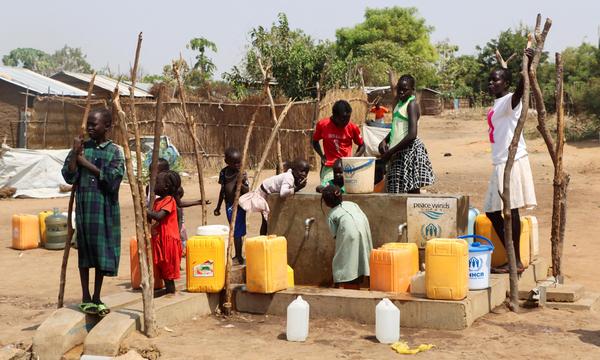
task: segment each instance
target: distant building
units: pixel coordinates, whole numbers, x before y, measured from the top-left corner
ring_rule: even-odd
[[[130,84],[124,81],[120,82],[119,81],[103,75],[97,74],[94,83],[93,93],[98,98],[110,99],[114,90],[118,86],[120,96],[125,97],[131,96],[129,90]],[[92,76],[91,74],[79,73],[64,71],[62,71],[50,77],[52,78],[87,92]],[[153,95],[136,85],[134,92],[134,96],[137,98],[153,98]]]
[[[6,139],[6,143],[10,146],[15,147],[27,147],[27,123],[32,117],[34,105],[37,96],[59,96],[79,98],[86,98],[87,92],[61,82],[36,73],[27,69],[14,67],[0,66],[0,142]]]
[[[436,90],[428,88],[424,88],[416,90],[416,99],[420,107],[422,115],[440,115],[443,109],[443,102],[442,93]],[[383,105],[392,109],[393,109],[396,104],[390,88],[390,86],[381,86],[379,87],[365,87],[364,89],[368,96],[368,101],[371,103],[378,101]]]

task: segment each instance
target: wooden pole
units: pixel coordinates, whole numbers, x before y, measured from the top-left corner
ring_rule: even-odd
[[[116,111],[118,119],[118,125],[123,138],[123,148],[127,173],[133,201],[136,232],[136,236],[138,240],[138,254],[140,261],[141,282],[144,318],[144,332],[149,337],[153,337],[158,334],[155,317],[153,303],[153,289],[150,285],[150,275],[148,263],[149,261],[145,247],[145,231],[144,227],[147,222],[144,218],[140,198],[139,184],[135,176],[133,169],[133,163],[131,157],[131,153],[127,139],[127,130],[126,115],[121,106],[119,93],[117,87],[113,96],[113,105]]]
[[[64,304],[64,296],[66,281],[66,273],[68,261],[71,245],[71,241],[73,236],[74,230],[72,226],[72,216],[75,194],[78,183],[74,183],[72,187],[68,205],[67,224],[67,237],[64,248],[61,269],[59,289],[57,308],[62,308]],[[88,87],[88,90],[86,100],[86,105],[81,123],[79,135],[82,137],[85,136],[87,120],[91,107],[91,98],[96,74],[94,71]],[[79,154],[72,154],[72,156],[76,156]],[[64,108],[64,100],[63,102],[63,110]]]
[[[290,98],[285,106],[272,130],[271,134],[268,140],[264,150],[257,168],[254,173],[253,180],[251,188],[254,189],[255,185],[259,183],[259,177],[267,157],[269,154],[274,140],[277,136],[279,128],[287,114],[293,103],[293,100]]]
[[[237,217],[237,213],[243,177],[242,175],[245,172],[247,163],[247,153],[256,117],[260,108],[258,106],[254,111],[250,121],[246,135],[242,156],[241,168],[236,183],[236,189],[234,199],[232,206],[232,213],[231,220],[229,223],[229,230],[227,254],[226,259],[227,259],[225,277],[225,298],[222,305],[223,311],[226,316],[230,316],[232,309],[232,290],[230,285],[231,279],[231,275],[232,259],[231,255],[233,251],[235,225]]]
[[[512,235],[512,218],[511,213],[510,190],[511,173],[514,162],[519,140],[527,117],[529,106],[529,93],[530,89],[528,73],[528,66],[529,60],[527,56],[523,54],[522,67],[521,73],[524,85],[523,96],[523,100],[521,114],[516,126],[513,137],[508,149],[508,158],[504,168],[503,185],[503,191],[501,195],[503,205],[505,246],[507,254],[509,266],[510,294],[509,307],[513,312],[518,312],[518,285],[517,262]]]
[[[187,111],[185,94],[179,71],[179,64],[174,61],[172,65],[173,73],[177,81],[181,105],[188,131],[193,140],[193,146],[195,157],[199,180],[199,186],[201,195],[202,217],[202,225],[207,225],[207,214],[206,197],[204,184],[203,167],[201,156],[200,142],[196,134],[194,119]]]
[[[156,178],[158,171],[158,164],[160,145],[160,137],[163,131],[162,113],[163,109],[163,98],[165,89],[163,85],[160,85],[158,91],[157,97],[156,112],[154,128],[154,136],[152,156],[152,160],[150,168],[150,172],[149,189],[148,193],[150,197],[150,203],[149,208],[153,208],[155,197],[154,191],[155,189]]]
[[[131,83],[129,88],[130,98],[130,113],[134,134],[136,150],[136,154],[137,174],[133,174],[133,168],[127,171],[131,184],[136,184],[132,189],[132,193],[134,205],[134,212],[136,212],[136,232],[138,244],[138,250],[141,273],[141,280],[144,314],[144,331],[147,337],[155,337],[157,333],[153,302],[154,281],[153,272],[152,248],[149,224],[147,218],[147,212],[143,182],[140,133],[137,118],[135,106],[135,86],[143,35],[140,31],[138,37],[135,55],[134,65],[131,72]],[[120,100],[117,88],[115,91],[115,106],[120,106]],[[126,127],[124,128],[125,139],[124,143],[128,147],[124,150],[129,153],[129,149]],[[124,116],[120,124],[126,124]],[[122,109],[117,112],[122,114]],[[130,170],[132,176],[129,175]],[[133,191],[137,191],[136,195]]]
[[[48,116],[49,108],[49,101],[46,101],[46,109],[44,119],[43,128],[43,132],[42,147],[45,149],[47,145],[46,138],[46,133]]]
[[[545,142],[554,167],[553,192],[553,203],[551,237],[552,271],[553,275],[560,284],[563,280],[562,267],[562,258],[566,221],[566,208],[567,188],[571,177],[563,170],[564,130],[564,101],[562,57],[556,53],[556,83],[557,135],[556,143],[546,126],[546,111],[543,94],[539,85],[536,71],[530,71],[529,75],[532,86],[538,117],[538,124],[537,128]],[[545,41],[552,23],[551,19],[546,19],[543,30],[541,28],[541,16],[539,13],[536,20],[535,35],[537,46],[533,64],[539,63]]]
[[[271,92],[269,83],[270,79],[269,72],[271,67],[264,67],[259,56],[258,60],[259,66],[263,76],[265,90],[269,100],[271,108],[272,119],[275,126],[278,120],[274,100]],[[283,171],[283,167],[282,150],[280,138],[277,131],[276,137],[277,143],[276,147],[277,161],[276,173],[278,174]]]

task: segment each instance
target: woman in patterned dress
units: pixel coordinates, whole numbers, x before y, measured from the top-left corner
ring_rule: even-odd
[[[397,84],[397,103],[392,114],[392,129],[387,137],[380,143],[379,148],[382,160],[388,164],[386,188],[388,193],[420,193],[420,188],[435,183],[435,177],[427,151],[423,143],[417,136],[417,126],[420,115],[419,108],[414,96],[415,86],[415,79],[410,75],[402,75]]]

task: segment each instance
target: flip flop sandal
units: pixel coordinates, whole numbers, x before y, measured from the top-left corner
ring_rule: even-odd
[[[86,314],[95,315],[98,313],[98,306],[94,303],[90,302],[87,302],[79,304],[79,309]]]
[[[101,303],[99,304],[97,304],[97,314],[98,316],[103,317],[109,314],[110,312],[110,310],[105,304]]]
[[[491,268],[491,273],[498,274],[505,274],[509,273],[508,263],[500,266]]]

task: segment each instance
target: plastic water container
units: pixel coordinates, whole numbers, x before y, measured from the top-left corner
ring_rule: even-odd
[[[413,260],[412,265],[412,271],[416,274],[419,270],[419,258],[418,247],[416,243],[391,242],[383,244],[380,248],[383,249],[408,249],[415,254],[410,256]]]
[[[129,241],[130,253],[130,273],[131,285],[133,289],[141,289],[141,274],[139,265],[138,244],[136,236],[132,236]],[[157,266],[153,264],[154,289],[160,289],[164,287],[164,283],[161,277]]]
[[[262,293],[273,293],[288,288],[287,254],[287,242],[285,237],[273,236],[259,236],[246,239],[246,287],[249,292]]]
[[[229,225],[206,225],[197,227],[196,236],[219,236],[223,238],[224,244],[224,256],[226,262],[226,258],[229,236]],[[235,250],[236,249],[232,248],[233,251],[232,258],[235,256]]]
[[[25,214],[14,214],[12,217],[12,246],[14,249],[21,250],[33,249],[38,247],[40,242],[40,232],[38,216]]]
[[[342,157],[343,174],[344,180],[344,185],[347,193],[372,193],[374,189],[375,161],[376,157]]]
[[[476,217],[475,234],[479,235],[491,240],[494,247],[494,251],[492,254],[492,260],[491,267],[497,267],[505,264],[508,262],[507,257],[506,250],[503,243],[500,240],[489,219],[486,214],[481,214]],[[520,252],[521,254],[521,262],[526,269],[530,263],[530,237],[529,222],[521,216]]]
[[[383,298],[376,307],[376,338],[381,343],[390,344],[398,341],[400,337],[400,310],[387,298]]]
[[[424,296],[426,293],[425,272],[420,271],[411,277],[410,290],[411,295],[420,295]]]
[[[461,239],[472,238],[475,238],[481,241],[474,242],[469,245],[469,290],[480,290],[489,288],[489,278],[491,267],[491,257],[494,250],[494,246],[490,240],[484,237],[477,235],[467,235],[458,237]]]
[[[45,218],[46,236],[46,241],[44,245],[45,249],[54,250],[64,249],[68,236],[67,217],[63,215],[55,207],[53,214]]]
[[[532,215],[522,217],[528,221],[529,225],[530,235],[530,256],[532,261],[537,259],[539,256],[539,227],[537,217]]]
[[[309,331],[309,315],[310,305],[299,295],[295,300],[290,303],[287,308],[286,335],[288,341],[295,341],[302,342],[307,339]]]
[[[46,210],[48,211],[43,211],[38,214],[39,223],[40,231],[40,241],[42,246],[45,244],[46,240],[46,228],[45,221],[46,217],[47,217],[53,214],[54,212],[50,210]]]
[[[475,223],[476,217],[481,213],[478,209],[473,207],[469,207],[468,216],[467,234],[475,234]],[[467,240],[470,245],[473,241],[473,238],[468,238]]]
[[[187,253],[186,258],[186,284],[188,292],[204,292],[213,293],[220,292],[224,286],[225,280],[225,250],[223,236],[193,236],[187,240],[186,249]]]
[[[466,297],[468,290],[468,245],[466,241],[461,239],[432,239],[427,242],[425,251],[426,267],[425,277],[427,298],[442,300],[461,300]]]
[[[415,243],[411,245],[415,245],[415,249],[408,248],[378,249],[372,249],[370,256],[370,289],[375,291],[396,292],[408,292],[409,290],[411,277],[419,270],[413,265],[418,262],[418,254]]]

